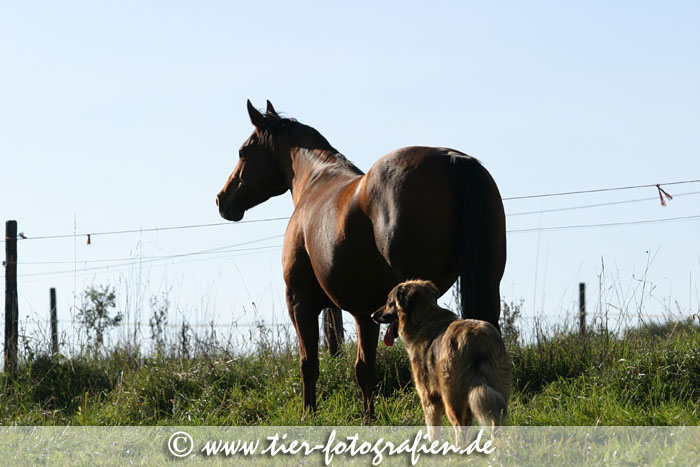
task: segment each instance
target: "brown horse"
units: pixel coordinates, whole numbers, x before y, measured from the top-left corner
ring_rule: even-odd
[[[220,215],[229,221],[240,221],[247,210],[290,189],[295,208],[286,230],[282,257],[288,310],[298,336],[303,387],[304,413],[316,408],[316,384],[319,372],[318,351],[319,334],[318,317],[323,308],[336,306],[351,313],[356,321],[358,345],[355,375],[362,392],[365,417],[372,417],[372,399],[376,350],[379,328],[369,315],[385,303],[387,294],[396,284],[412,277],[434,281],[442,295],[459,278],[462,317],[486,320],[497,326],[500,312],[499,287],[506,261],[505,219],[502,200],[494,180],[477,160],[455,150],[440,148],[412,147],[396,150],[379,159],[365,174],[336,150],[314,129],[291,119],[280,117],[268,100],[266,113],[262,114],[248,101],[248,112],[255,130],[240,148],[238,163],[217,198]]]

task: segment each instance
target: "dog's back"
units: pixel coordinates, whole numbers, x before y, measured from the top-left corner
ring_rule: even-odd
[[[471,424],[475,416],[481,425],[502,425],[505,421],[508,401],[511,390],[512,373],[511,364],[502,338],[496,327],[485,321],[458,318],[454,313],[437,305],[439,291],[432,282],[421,280],[409,280],[398,285],[389,293],[386,304],[372,315],[378,323],[392,323],[387,330],[388,335],[397,329],[408,353],[414,382],[422,404],[431,440],[435,440],[438,434],[442,415],[446,414],[455,429],[457,443],[461,438],[462,428]]]
[[[450,406],[455,412],[454,416],[459,420],[467,421],[471,415],[475,416],[481,425],[504,425],[507,413],[507,402],[510,396],[512,379],[512,371],[511,364],[500,333],[493,325],[485,321],[467,319],[451,322],[442,338],[440,361],[440,383],[443,396],[446,400],[446,409]]]

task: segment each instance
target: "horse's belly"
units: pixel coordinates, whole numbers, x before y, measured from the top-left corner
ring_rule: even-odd
[[[375,238],[375,230],[368,219],[363,229],[359,222],[347,230],[330,232],[328,238],[320,238],[315,234],[306,245],[317,280],[328,296],[338,307],[358,316],[367,315],[385,303],[387,295],[394,286],[403,280],[419,278],[433,281],[443,293],[450,287],[456,278],[455,260],[452,233],[439,228],[418,228],[414,225],[395,225],[395,229],[386,232],[387,238]]]
[[[323,242],[307,245],[317,280],[328,296],[338,307],[358,316],[366,315],[374,311],[384,303],[389,292],[398,282],[396,274],[380,254],[373,241],[371,228],[367,227],[363,229],[356,227],[352,234],[330,242]],[[335,248],[327,250],[322,245],[334,244]]]

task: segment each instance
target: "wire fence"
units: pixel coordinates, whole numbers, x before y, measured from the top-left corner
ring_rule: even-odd
[[[83,260],[17,261],[18,265],[48,266],[74,265],[71,269],[48,270],[18,274],[17,277],[24,281],[34,278],[56,278],[81,275],[99,271],[115,271],[145,264],[165,264],[174,260],[183,260],[192,261],[213,259],[280,249],[282,245],[278,243],[270,245],[256,245],[265,242],[279,240],[284,234],[277,234],[212,248],[165,255],[157,255],[130,257],[113,257]],[[576,204],[548,209],[509,212],[506,217],[513,217],[600,208],[610,206],[620,206],[657,200],[664,206],[674,198],[688,197],[700,194],[700,191],[688,191],[671,195],[661,187],[700,183],[700,179],[694,179],[657,184],[646,184],[516,196],[503,198],[504,201],[510,201],[541,198],[562,197],[587,194],[655,188],[658,196],[584,204]],[[84,238],[89,245],[94,237],[115,236],[151,232],[162,232],[192,229],[203,229],[245,224],[271,223],[285,221],[290,218],[286,216],[241,221],[236,223],[227,222],[205,223],[146,228],[135,228],[49,235],[29,235],[21,231],[17,237],[17,241],[30,241]],[[508,234],[629,226],[700,220],[700,214],[616,222],[601,222],[542,226],[531,228],[509,229]],[[290,329],[292,323],[278,324],[257,322],[203,323],[186,323],[190,328],[252,328],[262,326]],[[138,322],[129,322],[122,325],[134,328],[145,328],[148,323]],[[166,328],[182,328],[182,324],[167,324]],[[526,320],[534,317],[520,317]],[[82,266],[78,271],[77,264]],[[0,241],[5,243],[7,239]]]
[[[230,226],[232,222],[218,222],[216,223],[206,223],[147,228],[137,228],[107,231],[101,231],[78,233],[70,233],[50,235],[29,236],[22,232],[19,233],[18,240],[41,240],[82,237],[90,240],[96,236],[103,236],[165,231]],[[666,203],[664,198],[673,199],[662,187],[675,185],[700,183],[700,178],[691,180],[675,181],[665,183],[647,184],[601,188],[572,191],[504,197],[502,201],[508,201],[549,197],[556,197],[617,191],[647,188],[657,188],[662,205]],[[551,212],[563,210],[581,209],[627,203],[631,203],[652,200],[657,197],[613,202],[594,205],[575,206],[547,211],[535,211],[516,213],[511,215],[538,214],[544,212]],[[251,220],[239,221],[234,224],[236,225],[289,220],[289,216]],[[686,196],[700,193],[696,191],[673,196]]]
[[[103,263],[111,263],[106,265],[86,267],[81,268],[80,272],[85,273],[107,269],[112,270],[136,265],[147,262],[160,262],[198,256],[209,256],[222,257],[243,253],[283,248],[281,244],[242,248],[238,247],[281,238],[283,234],[260,238],[210,249],[163,255],[80,260],[38,261],[18,261],[18,265],[81,265]],[[645,184],[550,193],[505,197],[504,201],[566,196],[647,188],[657,188],[659,197],[646,197],[592,204],[576,205],[544,210],[534,210],[508,213],[506,217],[511,217],[596,208],[636,203],[660,199],[665,206],[665,199],[670,199],[700,194],[700,191],[684,192],[671,196],[661,187],[675,185],[700,183],[700,179],[695,179],[655,184]],[[17,241],[85,238],[89,245],[95,236],[111,236],[150,232],[162,232],[178,230],[208,228],[236,225],[274,222],[290,220],[288,216],[241,221],[236,223],[226,222],[191,224],[173,226],[62,234],[30,236],[21,231],[18,235]],[[700,220],[700,213],[694,215],[615,222],[557,225],[506,230],[509,234],[520,233],[612,227],[685,221]],[[46,271],[18,274],[19,278],[69,275],[76,274],[77,270],[73,269]]]

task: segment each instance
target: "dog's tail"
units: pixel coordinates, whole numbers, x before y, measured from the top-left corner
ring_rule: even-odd
[[[482,377],[479,382],[471,387],[468,394],[468,401],[470,409],[480,425],[485,426],[499,426],[504,425],[507,417],[507,402],[503,394],[493,387],[486,378]],[[479,365],[489,365],[488,362],[482,361]]]
[[[479,424],[485,426],[499,426],[504,425],[507,415],[507,405],[505,400],[500,393],[490,386],[486,385],[473,386],[469,393],[469,401],[470,407]]]

